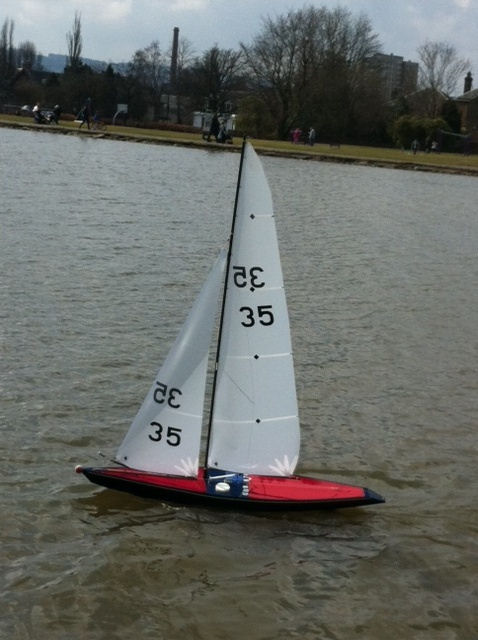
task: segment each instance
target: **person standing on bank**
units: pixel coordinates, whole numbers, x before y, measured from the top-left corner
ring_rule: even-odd
[[[217,114],[216,112],[213,116],[210,127],[209,133],[207,139],[208,143],[210,140],[211,136],[213,136],[217,142],[220,129],[220,124],[219,119]]]
[[[82,121],[79,127],[79,130],[86,122],[88,130],[90,129],[91,105],[91,98],[88,98],[81,112],[80,117],[81,121]]]

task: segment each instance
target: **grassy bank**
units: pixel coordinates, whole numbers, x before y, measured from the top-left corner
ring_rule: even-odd
[[[420,152],[413,156],[412,152],[395,149],[370,147],[354,145],[345,145],[334,147],[319,143],[312,147],[305,145],[295,145],[290,142],[255,139],[253,144],[259,153],[312,160],[380,166],[384,167],[460,174],[478,176],[478,155],[467,156],[449,153],[426,153]],[[108,126],[106,132],[98,132],[79,129],[78,123],[61,121],[60,126],[50,125],[35,125],[30,118],[1,114],[0,119],[0,126],[43,131],[53,133],[71,134],[131,141],[154,144],[171,144],[194,147],[236,151],[240,148],[241,140],[236,138],[233,145],[220,145],[204,141],[199,133],[187,133],[163,130],[116,126]]]

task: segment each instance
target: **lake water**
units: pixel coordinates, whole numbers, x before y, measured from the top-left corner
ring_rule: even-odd
[[[333,640],[401,638],[424,640],[478,639],[477,417],[478,413],[478,181],[474,178],[270,158],[262,159],[274,196],[291,319],[303,437],[300,473],[368,486],[386,497],[386,505],[326,513],[249,515],[158,503],[99,488],[74,473],[74,465],[101,463],[96,451],[115,452],[210,265],[228,236],[239,156],[235,154],[4,130],[0,130],[0,318],[1,529],[0,563],[2,567],[0,636],[10,640],[135,638],[162,640],[268,639]]]

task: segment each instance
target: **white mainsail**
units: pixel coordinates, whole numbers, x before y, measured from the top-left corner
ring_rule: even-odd
[[[178,336],[117,453],[117,461],[130,467],[146,471],[187,476],[196,476],[198,472],[201,433],[209,348],[215,323],[219,294],[221,290],[227,252],[222,251],[215,263],[194,304]]]
[[[270,190],[260,161],[250,143],[245,144],[233,232],[222,327],[207,466],[211,468],[264,475],[291,475],[297,463],[300,443],[299,423],[288,315]]]

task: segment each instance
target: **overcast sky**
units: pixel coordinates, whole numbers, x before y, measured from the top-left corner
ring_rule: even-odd
[[[0,25],[7,17],[15,22],[14,45],[26,40],[33,41],[38,51],[45,55],[49,53],[67,53],[66,34],[72,27],[75,11],[80,11],[83,37],[83,55],[89,58],[116,62],[129,61],[136,50],[145,47],[154,40],[158,40],[162,49],[169,52],[174,26],[180,27],[180,36],[187,38],[197,55],[217,43],[222,48],[237,48],[240,41],[247,43],[261,30],[261,17],[279,15],[306,5],[334,7],[338,5],[350,9],[354,14],[365,13],[370,19],[374,30],[379,36],[385,53],[400,55],[406,59],[417,60],[416,48],[428,39],[434,41],[447,41],[455,46],[460,56],[470,59],[472,72],[475,79],[474,88],[478,87],[478,0],[341,0],[224,0],[0,0]]]

